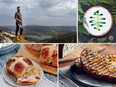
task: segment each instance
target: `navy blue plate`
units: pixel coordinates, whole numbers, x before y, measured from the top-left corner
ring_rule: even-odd
[[[86,74],[77,74],[76,68],[78,67],[74,64],[70,67],[71,78],[72,77],[77,84],[80,84],[85,87],[116,87],[116,84],[106,83],[108,82],[102,82],[97,80]]]
[[[20,46],[19,44],[12,44],[10,45],[9,45],[0,49],[0,55],[3,55],[8,53],[14,50]]]

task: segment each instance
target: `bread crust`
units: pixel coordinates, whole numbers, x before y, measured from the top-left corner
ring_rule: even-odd
[[[106,81],[112,83],[116,83],[116,72],[113,68],[116,68],[114,67],[113,67],[113,63],[114,65],[116,61],[114,61],[116,58],[116,56],[114,55],[105,55],[99,54],[96,52],[92,52],[94,51],[87,49],[89,48],[87,48],[83,50],[80,57],[81,66],[84,71],[89,75],[96,79],[103,81]],[[110,62],[111,61],[113,62]]]
[[[39,68],[35,68],[31,60],[25,57],[21,56],[17,56],[13,57],[7,61],[6,67],[6,71],[8,75],[13,77],[16,78],[17,82],[16,80],[17,84],[22,85],[30,85],[35,84],[39,81],[40,77],[39,78],[40,74],[40,69]]]
[[[50,44],[46,45],[48,44],[44,44],[42,47],[40,54],[40,58],[39,59],[40,63],[48,65],[55,67],[58,67],[58,58],[57,49],[57,45],[52,44],[48,45]]]

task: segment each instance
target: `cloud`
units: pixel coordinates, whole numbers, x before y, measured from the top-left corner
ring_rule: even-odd
[[[51,16],[65,16],[69,13],[76,10],[76,1],[74,0],[61,0],[63,1],[59,0],[46,0],[45,4],[44,1],[45,0],[41,0],[41,5],[40,3],[41,6],[44,10],[46,14],[46,15]]]
[[[69,24],[70,25],[75,25],[76,19],[76,0],[1,0],[0,3],[0,19],[2,19],[2,22],[0,22],[0,25],[10,25],[15,24],[14,14],[16,11],[16,7],[19,6],[21,7],[21,11],[23,16],[23,21],[24,25],[36,24],[37,25],[65,25]],[[10,21],[12,22],[7,22]]]

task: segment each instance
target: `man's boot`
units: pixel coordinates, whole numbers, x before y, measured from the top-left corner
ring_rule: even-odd
[[[25,40],[23,36],[24,35],[20,35],[20,40]]]
[[[19,36],[16,36],[16,40],[19,41],[20,41],[20,40]]]

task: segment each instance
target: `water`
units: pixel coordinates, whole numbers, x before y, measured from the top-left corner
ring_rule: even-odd
[[[36,38],[38,40],[42,40],[52,38],[52,36],[48,35],[40,35],[42,36],[34,35],[28,35],[25,37],[30,38]]]

